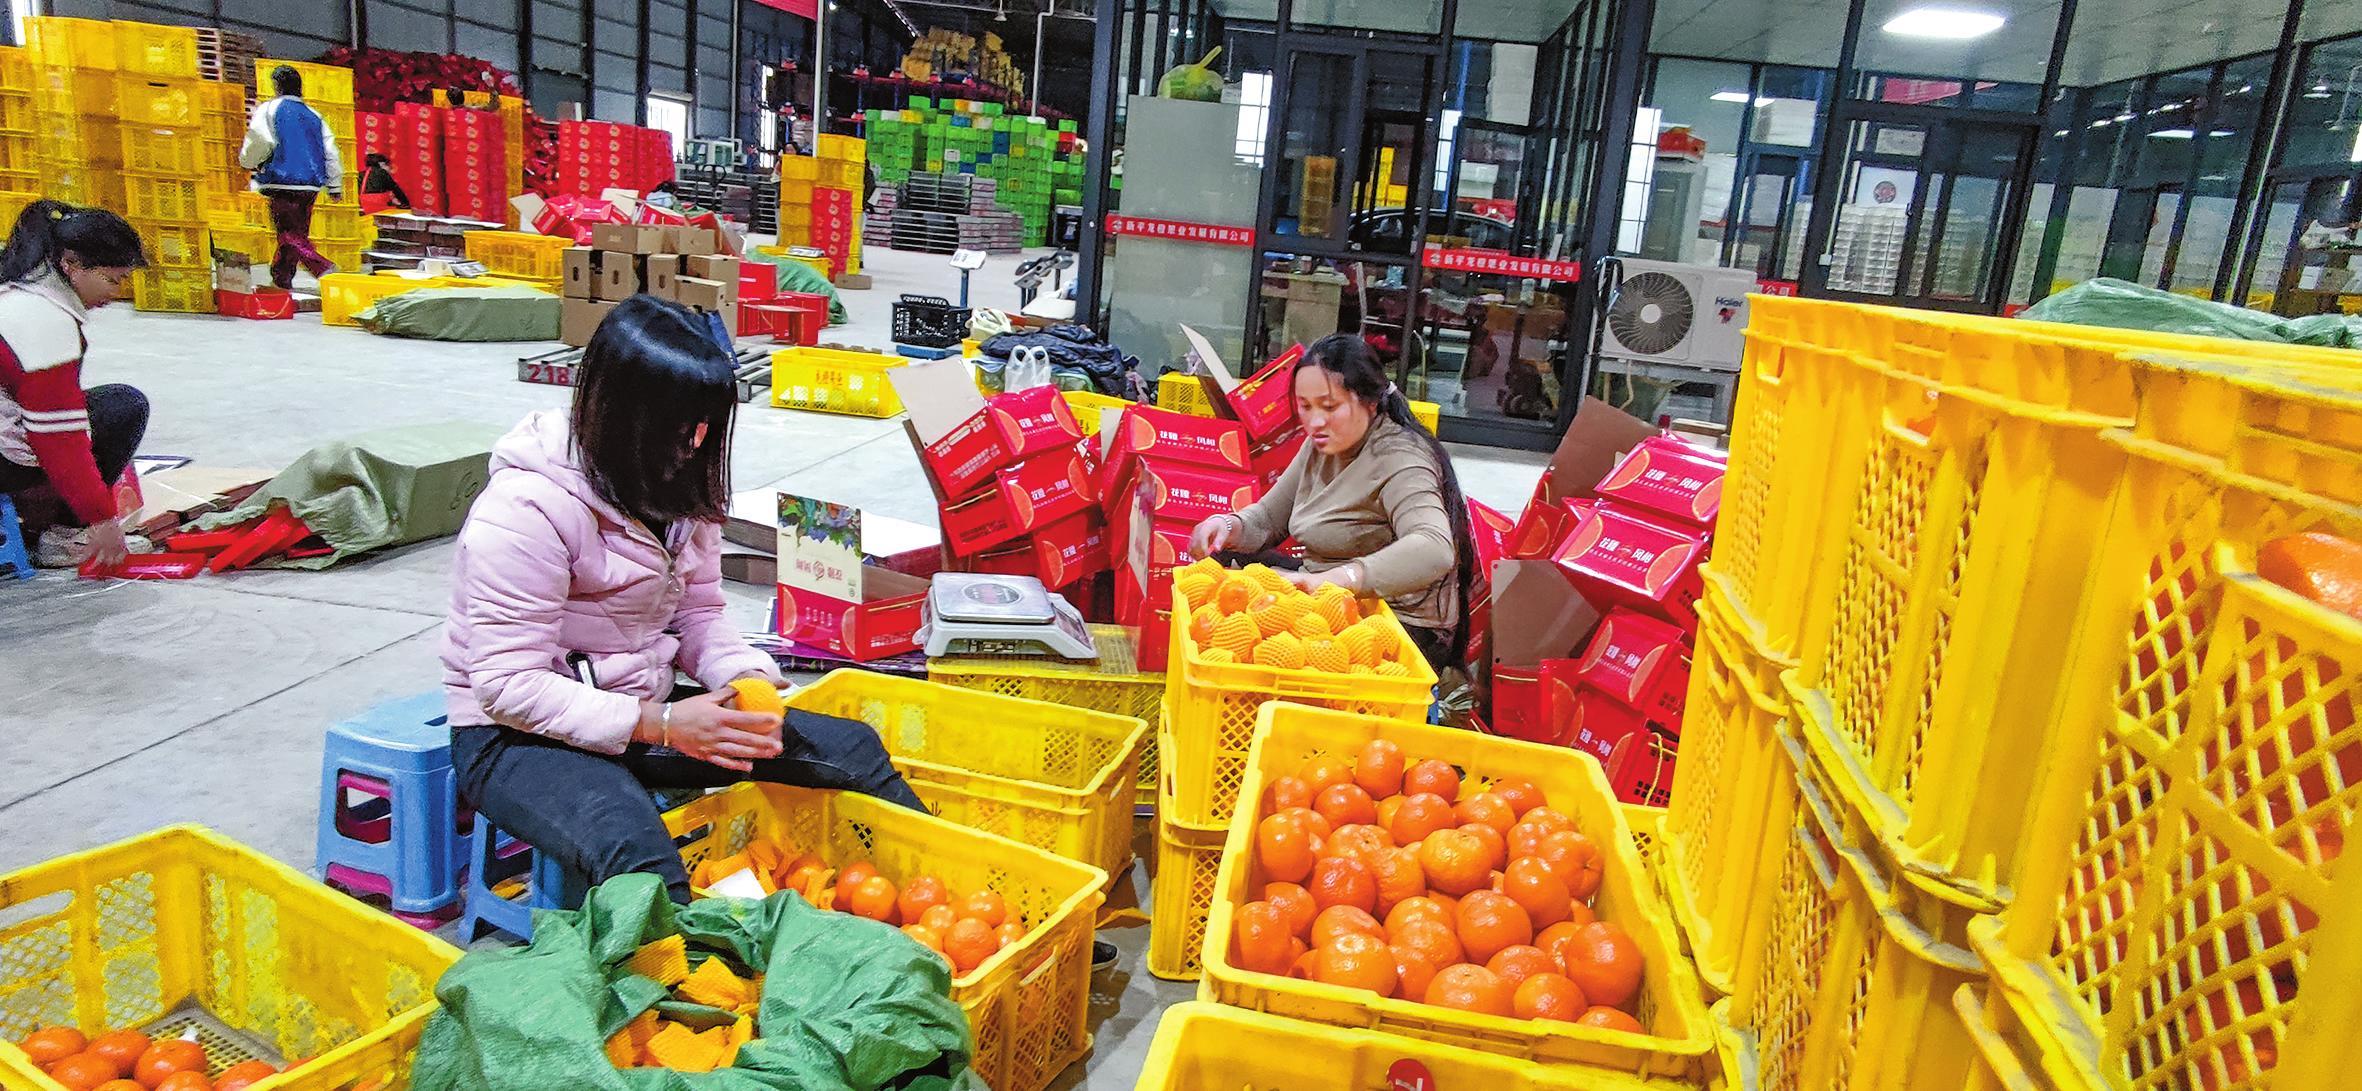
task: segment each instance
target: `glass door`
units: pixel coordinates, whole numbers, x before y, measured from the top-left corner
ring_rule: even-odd
[[[1740,170],[1740,177],[1730,200],[1723,265],[1753,269],[1759,280],[1796,281],[1800,274],[1804,247],[1801,238],[1810,209],[1811,184],[1810,161],[1797,153],[1749,153]]]
[[[1994,258],[2021,203],[2016,165],[2032,151],[2033,127],[1943,116],[1939,111],[1881,108],[1840,122],[1844,137],[1836,203],[1819,244],[1820,259],[1806,281],[1813,294],[1938,309],[1999,311],[2006,263]]]

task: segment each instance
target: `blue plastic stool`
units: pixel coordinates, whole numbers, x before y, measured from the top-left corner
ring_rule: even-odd
[[[532,914],[535,909],[578,908],[585,894],[586,878],[563,867],[556,859],[493,827],[488,821],[478,820],[471,842],[471,860],[465,880],[464,907],[457,926],[460,943],[473,943],[487,926],[529,943],[533,935]],[[521,875],[525,880],[525,889],[514,899],[502,897],[494,888]]]
[[[450,761],[450,732],[443,714],[443,694],[436,692],[384,702],[357,718],[330,726],[325,736],[315,870],[324,880],[352,891],[384,895],[396,915],[421,926],[434,927],[455,908],[461,894],[459,875],[467,857],[455,772]],[[347,801],[356,791],[365,798],[357,805]]]
[[[36,574],[15,505],[7,494],[0,493],[0,575],[9,574],[20,580],[32,579]]]

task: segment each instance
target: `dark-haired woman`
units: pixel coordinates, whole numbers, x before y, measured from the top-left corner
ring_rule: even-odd
[[[734,364],[687,309],[642,294],[619,305],[598,327],[585,351],[571,413],[543,412],[529,417],[495,446],[490,479],[460,532],[442,661],[461,794],[494,823],[596,883],[627,872],[660,874],[677,901],[689,898],[688,878],[648,790],[716,787],[747,779],[859,791],[914,808],[923,806],[892,767],[876,733],[861,723],[794,712],[786,718],[730,707],[726,686],[739,678],[780,679],[773,661],[747,644],[725,619],[718,559],[736,395]],[[676,686],[676,670],[703,689]]]
[[[1446,451],[1412,416],[1407,399],[1394,388],[1369,345],[1358,336],[1338,333],[1310,345],[1293,375],[1296,413],[1306,432],[1306,445],[1264,498],[1234,514],[1210,516],[1193,530],[1192,554],[1266,551],[1291,536],[1306,549],[1301,569],[1289,576],[1303,588],[1330,582],[1386,599],[1429,662],[1439,672],[1458,661],[1465,646],[1464,600],[1474,577],[1467,508]]]
[[[125,384],[82,388],[82,362],[87,346],[83,327],[88,313],[120,297],[128,276],[146,265],[139,238],[127,222],[112,212],[43,200],[32,203],[21,214],[0,254],[0,493],[18,493],[46,483],[67,506],[70,521],[43,530],[33,554],[37,565],[65,568],[90,559],[109,565],[148,545],[124,534],[114,490],[143,438],[150,406],[141,392]]]

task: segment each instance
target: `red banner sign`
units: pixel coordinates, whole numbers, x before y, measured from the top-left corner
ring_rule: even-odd
[[[1428,269],[1499,275],[1555,281],[1572,282],[1582,279],[1581,263],[1519,256],[1496,250],[1428,246],[1423,253],[1423,262]]]
[[[1762,279],[1758,281],[1758,293],[1773,296],[1794,296],[1798,294],[1799,284],[1794,281]]]
[[[1108,233],[1118,236],[1133,236],[1236,246],[1253,246],[1254,232],[1251,227],[1215,225],[1121,215],[1109,215],[1106,222]]]
[[[756,0],[757,3],[809,19],[818,19],[819,0]]]

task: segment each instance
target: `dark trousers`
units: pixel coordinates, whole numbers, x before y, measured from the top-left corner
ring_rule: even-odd
[[[278,247],[271,268],[272,283],[280,289],[290,288],[298,264],[316,277],[324,275],[335,266],[317,251],[310,238],[313,208],[318,196],[317,192],[305,190],[268,189],[263,191],[269,202],[271,226],[277,234]]]
[[[90,420],[92,454],[101,478],[111,485],[118,482],[142,443],[150,412],[150,403],[142,392],[126,384],[105,384],[84,391]],[[0,493],[15,493],[47,485],[49,479],[40,468],[21,466],[0,458]]]
[[[751,774],[728,770],[673,751],[634,743],[620,756],[588,752],[544,736],[497,726],[453,728],[452,757],[463,797],[495,825],[557,859],[593,886],[620,874],[647,873],[662,876],[674,901],[686,903],[690,896],[688,875],[649,795],[649,789],[716,788],[750,780],[812,788],[852,790],[923,812],[927,809],[893,766],[875,731],[862,722],[790,710],[786,718],[781,756],[755,762]]]

